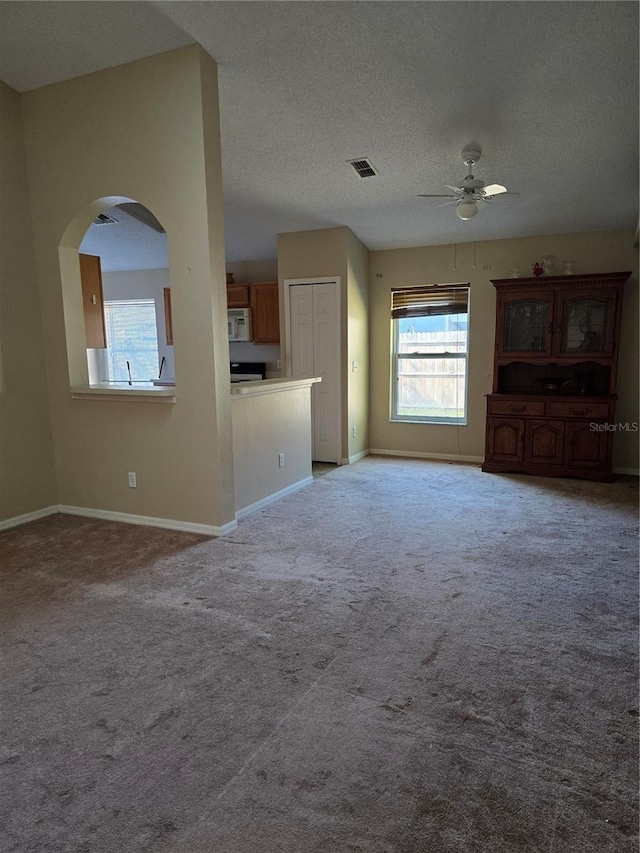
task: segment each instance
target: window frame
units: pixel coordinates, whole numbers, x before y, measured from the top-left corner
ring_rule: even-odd
[[[470,288],[468,284],[457,285],[442,285],[408,287],[396,289],[406,293],[412,290],[422,293],[433,288],[433,295],[451,289],[466,289],[467,306],[464,315],[467,321],[466,338],[466,347],[464,353],[450,353],[446,351],[431,353],[399,353],[400,321],[404,318],[391,316],[391,350],[390,373],[391,386],[390,391],[390,407],[389,422],[406,423],[439,424],[443,425],[466,426],[468,422],[469,360],[470,340],[469,308],[470,298]],[[422,360],[432,360],[454,359],[464,361],[464,392],[462,404],[462,415],[459,419],[448,416],[418,415],[403,415],[398,413],[398,394],[400,379],[400,361]],[[463,312],[446,312],[443,316],[461,316]],[[430,316],[426,311],[424,314],[417,313],[412,316]]]

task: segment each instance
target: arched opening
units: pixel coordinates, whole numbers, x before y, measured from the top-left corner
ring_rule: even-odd
[[[175,374],[167,240],[165,229],[155,215],[145,206],[129,198],[112,197],[100,199],[75,216],[67,229],[59,246],[70,385],[139,389],[149,389],[174,383]]]

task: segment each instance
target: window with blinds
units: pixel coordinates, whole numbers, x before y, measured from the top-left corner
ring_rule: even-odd
[[[107,349],[103,351],[102,372],[101,379],[112,382],[138,384],[148,383],[158,375],[158,349],[156,308],[154,299],[140,299],[136,300],[105,300],[104,307]]]
[[[466,424],[466,412],[468,351],[468,318],[469,284],[452,284],[393,289],[391,294],[392,362],[391,420],[454,424]]]

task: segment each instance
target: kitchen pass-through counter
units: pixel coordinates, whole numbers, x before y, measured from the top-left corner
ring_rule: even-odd
[[[312,482],[311,387],[321,381],[320,377],[298,379],[284,378],[239,383],[231,385],[235,500],[236,516],[240,518]]]

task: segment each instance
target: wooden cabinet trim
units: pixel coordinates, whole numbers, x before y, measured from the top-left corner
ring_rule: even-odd
[[[100,258],[101,257],[79,253],[80,272],[85,330],[86,347],[90,349],[98,348],[103,349],[107,347],[104,313],[104,305]]]
[[[163,288],[164,309],[165,315],[165,325],[166,341],[167,345],[173,345],[173,338],[172,313],[171,300],[171,292],[169,287]]]

